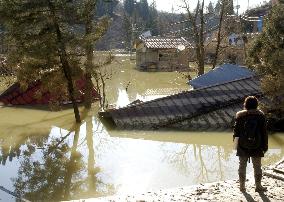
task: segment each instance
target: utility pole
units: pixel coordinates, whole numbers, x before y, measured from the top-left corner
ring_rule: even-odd
[[[238,2],[238,0],[237,1],[237,6],[236,4],[237,13],[236,13],[238,17],[239,12],[238,14],[238,12],[240,8],[240,6]]]
[[[136,32],[137,15],[137,8],[136,10],[137,3],[138,2],[134,1],[134,11],[131,22],[131,29],[130,27],[131,31],[130,29],[131,33],[130,46],[130,61],[132,57],[133,42],[134,40],[135,35],[134,37],[134,32]]]
[[[131,35],[130,46],[130,60],[132,56],[132,50],[133,46],[134,36],[135,26],[136,28],[135,23],[132,22],[131,25],[131,29],[130,27],[131,31]]]
[[[248,1],[247,11],[248,9],[249,11],[249,0]]]
[[[245,28],[244,30],[243,22],[241,16],[242,15],[238,16],[239,18],[239,22],[240,30],[239,34],[242,36],[243,44],[244,61],[245,63],[247,56],[247,49],[246,45],[247,41],[247,36]]]

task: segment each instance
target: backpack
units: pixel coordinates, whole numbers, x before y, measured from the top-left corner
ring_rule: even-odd
[[[260,147],[261,145],[261,140],[260,136],[259,125],[258,120],[254,117],[248,117],[244,123],[244,130],[241,135],[239,139],[239,143],[241,148],[250,149],[256,149]]]

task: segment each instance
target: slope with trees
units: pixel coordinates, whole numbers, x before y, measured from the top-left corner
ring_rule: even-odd
[[[262,88],[264,92],[271,100],[271,102],[266,103],[266,107],[271,116],[277,119],[283,119],[284,115],[284,49],[284,15],[283,17],[284,9],[284,4],[278,4],[280,5],[274,6],[266,18],[264,22],[264,26],[263,31],[257,38],[249,50],[248,57],[249,55],[248,62],[249,66],[259,72],[262,77]]]

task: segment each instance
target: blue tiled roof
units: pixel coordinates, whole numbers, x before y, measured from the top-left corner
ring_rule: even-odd
[[[222,84],[227,82],[250,77],[254,76],[255,74],[254,72],[247,68],[242,66],[230,64],[224,64],[222,65],[217,67],[213,70],[211,70],[207,73],[200,76],[188,82],[194,88],[200,88],[213,85]]]

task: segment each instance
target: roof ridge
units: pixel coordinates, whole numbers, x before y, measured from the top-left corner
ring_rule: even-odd
[[[193,90],[197,90],[195,91],[200,90],[207,88],[213,88],[213,87],[222,85],[231,83],[240,81],[244,80],[248,80],[250,78],[260,77],[257,75],[253,76],[250,76],[244,77],[240,79],[237,79],[223,83],[219,84],[215,84],[208,86],[203,87],[196,89]]]

